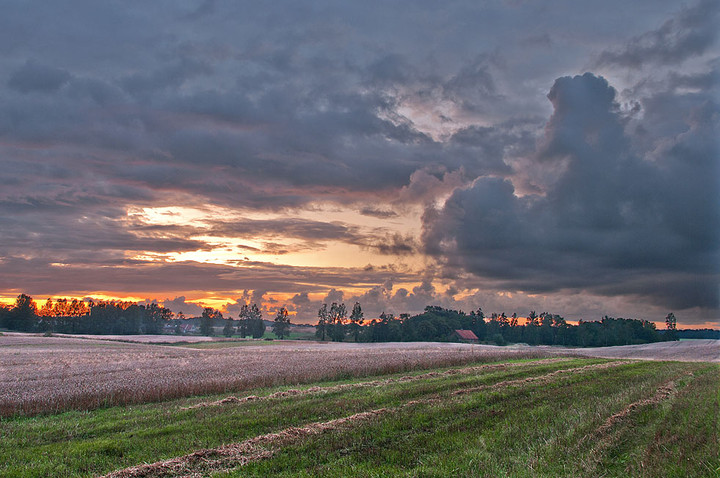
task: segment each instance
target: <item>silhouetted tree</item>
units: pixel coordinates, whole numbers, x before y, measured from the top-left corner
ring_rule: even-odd
[[[0,304],[0,328],[8,328],[8,322],[9,318],[10,308]]]
[[[201,335],[210,336],[214,335],[214,328],[213,326],[216,319],[220,320],[224,319],[223,318],[222,314],[218,311],[212,308],[207,307],[203,309],[203,311],[200,322],[200,331]]]
[[[472,330],[478,338],[480,340],[484,340],[486,336],[486,328],[485,317],[482,308],[479,307],[476,311],[471,312],[470,317],[470,330]]]
[[[232,336],[235,332],[234,322],[233,319],[229,318],[227,319],[226,320],[225,325],[223,329],[223,335],[228,338]]]
[[[286,308],[282,307],[277,313],[276,317],[275,317],[272,330],[275,335],[280,339],[284,339],[286,335],[289,336],[290,330],[290,320],[288,312]]]
[[[254,338],[260,338],[264,335],[265,327],[262,317],[262,313],[257,305],[253,304],[252,306],[244,305],[241,307],[240,316],[240,325],[239,330],[241,337],[251,336]]]
[[[318,322],[316,326],[316,330],[315,334],[317,338],[320,338],[320,340],[325,341],[326,336],[328,329],[329,314],[327,304],[322,304],[318,312]]]
[[[35,301],[29,296],[25,294],[21,294],[17,298],[13,308],[10,311],[6,320],[8,329],[30,332],[34,329],[37,319],[37,307]]]
[[[675,341],[679,340],[677,332],[677,321],[675,316],[673,312],[670,312],[666,317],[665,321],[666,325],[665,339],[669,341]]]
[[[344,303],[339,304],[337,303],[332,303],[329,311],[330,335],[333,341],[342,342],[345,337],[345,322],[347,315],[346,307]]]
[[[349,319],[350,321],[349,328],[350,326],[350,331],[353,336],[355,342],[358,342],[359,335],[361,328],[360,324],[362,323],[364,315],[361,306],[359,302],[355,302]]]

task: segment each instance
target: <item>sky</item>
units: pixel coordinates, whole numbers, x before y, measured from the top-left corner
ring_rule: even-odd
[[[320,303],[360,301],[367,319],[388,313],[418,313],[427,305],[525,316],[530,311],[558,313],[570,320],[597,320],[605,315],[662,322],[672,310],[680,327],[720,327],[720,205],[718,1],[569,1],[295,1],[253,2],[224,0],[108,1],[2,0],[0,12],[0,299],[10,302],[22,292],[41,302],[48,297],[87,297],[153,301],[190,316],[210,305],[235,318],[243,303],[261,303],[267,317],[287,306],[294,322],[315,323]]]

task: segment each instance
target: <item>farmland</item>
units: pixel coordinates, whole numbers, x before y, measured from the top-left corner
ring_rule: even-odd
[[[2,428],[0,476],[206,476],[212,473],[225,476],[717,476],[719,469],[720,366],[706,362],[663,362],[569,356],[565,351],[444,344],[393,344],[369,345],[296,343],[207,349],[20,335],[0,337]]]

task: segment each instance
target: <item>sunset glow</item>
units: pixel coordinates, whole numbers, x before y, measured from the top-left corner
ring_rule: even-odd
[[[366,317],[420,313],[429,304],[457,310],[525,316],[532,311],[558,313],[571,322],[613,316],[661,322],[672,310],[681,328],[720,327],[720,179],[718,78],[717,1],[622,3],[447,2],[408,8],[392,2],[340,4],[274,2],[265,6],[217,2],[164,2],[135,6],[78,3],[72,10],[53,4],[34,9],[18,1],[2,7],[0,18],[0,214],[0,303],[11,305],[23,292],[37,299],[71,297],[155,302],[192,316],[211,306],[235,317],[243,304],[260,304],[266,317],[285,306],[295,322],[315,323],[321,303],[361,303]]]

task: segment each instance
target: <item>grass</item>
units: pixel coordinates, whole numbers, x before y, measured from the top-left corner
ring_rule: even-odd
[[[251,390],[259,399],[221,405],[211,404],[228,394],[181,399],[155,403],[33,417],[9,417],[0,420],[0,476],[95,476],[121,468],[179,456],[201,449],[242,442],[269,433],[335,420],[373,410],[387,410],[370,419],[348,422],[320,433],[292,436],[279,442],[262,442],[260,447],[273,456],[231,470],[203,469],[203,475],[232,476],[691,476],[719,476],[720,366],[704,363],[651,362],[623,362],[588,359],[568,359],[556,361],[505,361],[505,366],[460,367],[460,372],[446,373],[447,368],[428,375],[427,371],[318,383],[287,393],[287,386]],[[671,382],[673,391],[653,405],[633,406],[654,396]],[[610,426],[603,428],[610,417],[632,410]],[[188,408],[201,403],[209,406]]]

